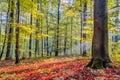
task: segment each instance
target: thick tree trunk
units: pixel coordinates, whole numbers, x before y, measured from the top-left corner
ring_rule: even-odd
[[[109,57],[108,50],[108,25],[107,27],[108,21],[108,17],[107,12],[108,14],[107,9],[107,0],[94,0],[94,32],[92,44],[92,58],[90,62],[87,66],[95,69],[100,68],[105,68],[110,66],[109,64],[111,61]]]

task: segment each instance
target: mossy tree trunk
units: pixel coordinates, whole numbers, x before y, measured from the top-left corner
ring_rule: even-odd
[[[94,0],[94,32],[92,44],[92,58],[90,62],[88,63],[87,67],[90,67],[95,69],[102,68],[110,67],[109,63],[111,63],[111,61],[109,57],[108,50],[108,28],[107,24],[108,24],[107,4],[107,0]]]

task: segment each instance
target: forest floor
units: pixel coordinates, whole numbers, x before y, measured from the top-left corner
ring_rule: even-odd
[[[90,60],[91,59],[77,58],[61,58],[57,59],[51,58],[50,59],[44,60],[22,60],[20,64],[16,65],[15,65],[13,61],[0,61],[0,80],[120,80],[120,63],[115,63],[113,64],[113,68],[99,69],[96,70],[88,68],[85,67]]]

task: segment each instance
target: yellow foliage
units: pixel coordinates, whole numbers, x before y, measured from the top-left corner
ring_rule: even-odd
[[[50,37],[50,38],[52,37],[47,34],[41,34],[41,36],[46,37]]]
[[[0,46],[3,46],[3,43],[0,43]]]
[[[93,40],[91,38],[87,39],[89,38],[72,38],[72,40],[78,40],[83,42],[87,42],[85,41],[90,42]]]
[[[31,38],[28,36],[22,35],[24,36],[20,36],[21,39],[28,40]]]
[[[88,24],[93,24],[93,20],[91,19],[89,19],[85,22]]]
[[[119,62],[120,62],[120,54],[116,53],[113,53],[111,54],[112,60]]]
[[[85,30],[87,31],[83,31],[83,34],[93,34],[93,31],[91,31]]]
[[[36,28],[30,28],[34,26],[29,27],[25,26],[20,26],[20,30],[28,34],[34,34],[36,32]]]
[[[111,31],[115,31],[115,27],[110,27],[109,25],[109,30]]]
[[[39,12],[38,10],[31,10],[31,14],[32,13],[34,18],[37,18],[42,19],[43,16],[44,18],[44,14]]]
[[[69,10],[65,15],[65,16],[72,17],[77,17],[77,14],[75,13],[71,10]]]

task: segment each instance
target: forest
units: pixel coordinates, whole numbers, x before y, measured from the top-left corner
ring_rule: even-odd
[[[0,0],[0,80],[120,80],[120,0]]]

